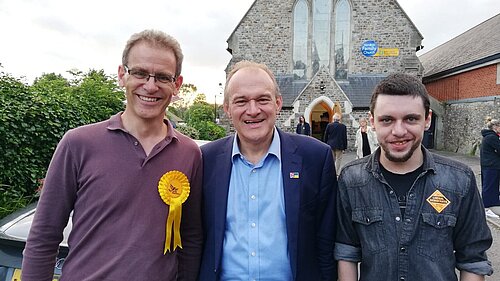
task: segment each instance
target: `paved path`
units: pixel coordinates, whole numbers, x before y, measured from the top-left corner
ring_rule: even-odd
[[[488,217],[487,216],[487,220],[493,237],[493,244],[488,252],[487,252],[489,260],[492,262],[493,267],[495,271],[494,276],[486,277],[486,281],[496,281],[500,280],[500,219],[496,219]],[[471,167],[475,174],[478,187],[481,191],[480,162],[479,157],[475,156],[464,155],[451,152],[441,151],[432,150],[432,152],[451,158],[455,159],[461,162],[466,164]],[[344,154],[342,167],[346,163],[350,162],[356,158],[355,152],[348,152]]]

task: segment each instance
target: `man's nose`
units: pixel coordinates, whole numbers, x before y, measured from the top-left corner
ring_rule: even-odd
[[[248,104],[247,113],[251,115],[254,114],[258,114],[260,110],[260,109],[257,102],[254,100],[250,100]]]
[[[393,135],[398,136],[402,136],[406,134],[407,132],[406,126],[405,125],[403,121],[396,121],[393,127],[392,131]]]
[[[157,91],[159,87],[157,86],[156,82],[156,78],[153,76],[149,76],[143,86],[144,88],[145,89],[149,91]]]

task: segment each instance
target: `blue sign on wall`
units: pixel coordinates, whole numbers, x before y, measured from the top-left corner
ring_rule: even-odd
[[[375,55],[377,53],[378,49],[378,44],[373,40],[368,40],[362,43],[361,50],[362,54],[367,57],[371,57]]]

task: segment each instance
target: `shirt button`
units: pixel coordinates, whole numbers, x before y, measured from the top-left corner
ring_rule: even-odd
[[[254,199],[255,201],[256,197],[255,195],[251,195],[250,197],[253,201]]]
[[[251,223],[251,227],[254,228],[256,227],[256,223]]]
[[[256,170],[254,169],[253,168],[252,173],[256,173]]]
[[[404,220],[408,223],[411,223],[411,219],[408,218]]]
[[[138,141],[135,141],[134,144],[136,147],[138,145]]]
[[[401,219],[398,215],[395,219],[395,220],[399,222]]]
[[[256,256],[256,252],[251,252],[251,256],[255,257]]]
[[[406,248],[405,247],[401,247],[400,250],[403,254],[404,253],[406,252]]]
[[[400,281],[405,281],[405,277],[400,277]]]
[[[415,194],[411,193],[409,195],[410,200],[411,199],[415,198]]]
[[[390,194],[392,195],[394,192],[393,190],[390,190],[389,193]]]

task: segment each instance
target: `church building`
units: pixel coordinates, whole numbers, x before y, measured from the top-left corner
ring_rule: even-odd
[[[402,72],[421,77],[424,69],[417,56],[417,51],[421,49],[422,35],[396,0],[255,0],[247,12],[229,37],[227,51],[233,55],[226,69],[227,73],[235,63],[242,60],[250,60],[267,64],[275,73],[283,99],[283,108],[278,117],[276,126],[286,131],[293,132],[300,116],[304,115],[306,122],[310,123],[313,136],[320,139],[327,123],[332,121],[333,113],[342,114],[342,121],[348,128],[349,147],[353,147],[355,132],[359,126],[359,117],[368,117],[368,109],[372,91],[376,84],[390,73]]]

